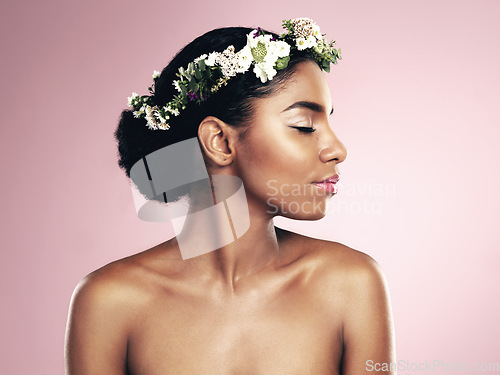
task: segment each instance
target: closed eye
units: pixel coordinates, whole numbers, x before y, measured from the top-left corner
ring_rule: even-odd
[[[311,133],[316,131],[316,129],[311,127],[307,127],[293,126],[289,126],[292,128],[296,129],[301,132],[307,133]]]

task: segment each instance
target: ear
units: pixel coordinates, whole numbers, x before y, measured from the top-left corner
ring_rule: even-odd
[[[206,157],[209,162],[222,167],[229,165],[233,162],[235,153],[234,145],[236,138],[236,134],[235,130],[218,118],[211,116],[207,116],[200,124],[198,131],[198,138]]]

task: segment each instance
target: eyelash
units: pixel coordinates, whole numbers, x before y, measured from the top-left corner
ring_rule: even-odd
[[[299,130],[300,132],[307,133],[311,133],[317,130],[311,127],[304,127],[296,126],[292,126],[290,127]]]

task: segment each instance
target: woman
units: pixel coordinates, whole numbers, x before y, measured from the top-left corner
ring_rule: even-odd
[[[196,138],[207,175],[209,190],[196,183],[184,185],[183,191],[173,189],[148,195],[147,188],[136,183],[143,194],[151,199],[173,202],[186,195],[191,202],[181,234],[144,252],[111,263],[87,275],[75,289],[70,308],[65,353],[67,374],[148,374],[367,374],[375,365],[394,362],[393,328],[387,287],[377,263],[368,256],[339,243],[319,240],[276,228],[272,218],[278,215],[301,220],[317,220],[325,215],[328,201],[335,193],[339,174],[338,166],[346,157],[346,150],[328,125],[333,110],[330,92],[323,72],[340,57],[339,52],[323,39],[318,27],[308,18],[284,21],[286,32],[280,36],[260,29],[224,28],[208,32],[185,47],[155,79],[150,96],[133,95],[128,101],[134,110],[123,112],[116,136],[119,142],[120,165],[132,180],[137,166],[152,180],[146,156]],[[228,204],[239,188],[224,191],[226,183],[214,183],[223,176],[243,183],[245,199],[235,212]],[[168,170],[183,162],[180,174],[197,160],[186,155],[158,159]],[[227,208],[207,219],[202,214],[223,201]],[[234,237],[227,241],[223,232],[229,228]],[[225,211],[229,225],[222,225]],[[240,221],[245,229],[237,231]]]

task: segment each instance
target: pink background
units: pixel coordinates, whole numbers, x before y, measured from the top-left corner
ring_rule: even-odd
[[[390,285],[395,322],[398,359],[414,362],[439,360],[465,363],[500,362],[499,286],[500,278],[499,122],[500,54],[498,46],[500,4],[498,0],[439,1],[363,0],[338,2],[216,1],[170,2],[150,1],[74,1],[50,0],[41,2],[2,2],[0,15],[2,67],[1,74],[1,236],[1,365],[3,374],[62,374],[64,333],[70,297],[78,281],[88,273],[113,260],[141,251],[169,238],[167,225],[141,222],[135,214],[130,188],[122,171],[117,166],[113,134],[118,117],[132,91],[146,92],[154,69],[160,70],[183,45],[211,28],[234,25],[260,26],[280,32],[282,19],[305,16],[313,18],[328,35],[336,39],[345,57],[329,76],[335,107],[332,125],[350,153],[340,168],[343,183],[327,217],[318,223],[283,223],[301,232],[338,241],[370,254],[382,265]]]

